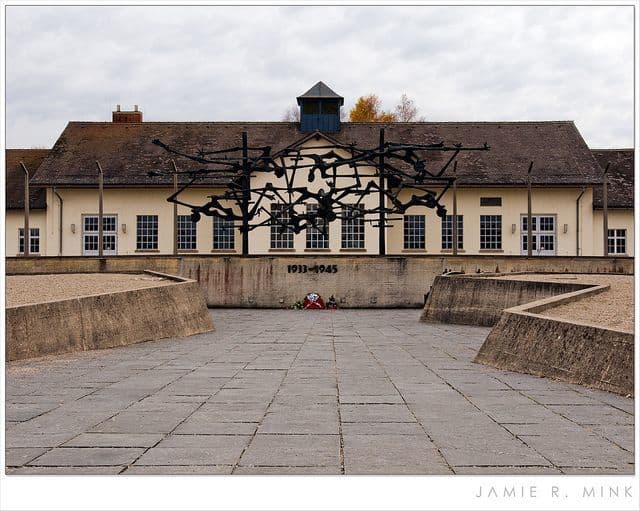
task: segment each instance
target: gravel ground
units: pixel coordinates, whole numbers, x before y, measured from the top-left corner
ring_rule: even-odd
[[[609,285],[610,289],[602,293],[544,311],[543,315],[568,320],[575,320],[594,325],[617,329],[632,333],[634,329],[634,275],[584,274],[568,274],[564,275],[552,274],[527,274],[501,277],[497,278],[520,280],[548,280],[562,282],[571,282]]]
[[[167,285],[173,281],[145,274],[129,274],[94,273],[90,274],[60,274],[17,276],[6,276],[6,307],[61,300],[85,296]]]

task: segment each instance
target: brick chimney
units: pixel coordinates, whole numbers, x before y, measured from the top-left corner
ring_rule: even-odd
[[[122,111],[120,105],[116,105],[116,110],[112,112],[112,123],[142,123],[143,119],[142,111],[139,112],[138,105],[134,105],[134,111]]]

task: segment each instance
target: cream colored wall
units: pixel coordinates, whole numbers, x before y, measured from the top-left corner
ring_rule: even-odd
[[[520,255],[521,215],[527,214],[527,191],[523,188],[459,188],[457,192],[457,204],[458,214],[463,216],[463,248],[459,253],[479,254],[486,253],[498,253],[512,255]],[[576,255],[576,199],[582,190],[578,188],[552,188],[548,189],[534,189],[532,195],[532,214],[556,214],[556,255]],[[403,249],[403,222],[399,215],[393,215],[400,220],[392,222],[393,227],[387,230],[387,242],[388,252],[396,254],[409,253],[423,253],[438,254],[452,252],[441,248],[441,220],[436,214],[436,210],[423,207],[413,207],[408,210],[406,214],[424,214],[426,227],[426,250],[420,251]],[[480,215],[502,215],[502,251],[480,250]],[[591,189],[587,189],[581,200],[581,241],[584,245],[585,255],[592,255],[592,216],[591,212],[592,194]],[[480,207],[480,197],[502,197],[502,207]],[[452,192],[450,189],[440,201],[447,209],[447,214],[452,214]],[[400,193],[401,200],[406,201],[414,191],[407,190]],[[564,234],[564,224],[568,225]],[[511,231],[515,223],[515,232]]]
[[[306,231],[294,235],[294,251],[300,253],[363,253],[378,253],[378,229],[372,226],[371,222],[365,222],[365,249],[341,249],[341,220],[337,219],[329,224],[329,250],[319,250],[306,249]],[[270,229],[268,225],[251,230],[249,237],[250,254],[261,254],[291,252],[291,249],[270,249]],[[317,172],[313,183],[308,183],[308,169],[302,169],[294,175],[294,186],[304,187],[313,192],[317,192],[321,189],[328,190],[328,185]],[[251,184],[252,188],[264,187],[267,182],[271,182],[275,187],[285,187],[285,178],[277,179],[272,175],[264,173],[257,173],[252,177]],[[317,147],[328,145],[328,141],[320,136],[319,140],[312,139],[306,142],[302,147],[304,151],[318,152]],[[374,176],[376,171],[374,167],[367,168],[363,166],[359,168],[359,172],[369,178],[362,182],[364,187],[370,179],[378,180]],[[372,194],[361,201],[367,209],[375,207],[378,201],[378,194]],[[353,185],[353,178],[337,178],[337,188]],[[258,223],[267,219],[266,213],[264,213],[252,223]],[[346,151],[336,150],[335,152],[346,158],[350,156]],[[270,208],[271,201],[266,200],[262,203],[268,212]],[[350,169],[339,169],[339,173],[351,173]],[[308,164],[311,160],[303,159],[300,164]],[[251,200],[256,200],[255,195]]]
[[[479,218],[481,214],[502,214],[503,221],[503,254],[520,254],[520,214],[526,214],[526,189],[499,188],[473,189],[458,189],[458,213],[464,217],[464,248],[460,253],[492,253],[479,250]],[[171,189],[105,189],[104,213],[118,215],[118,254],[125,255],[147,253],[136,251],[136,214],[157,214],[159,218],[159,253],[170,254],[173,249],[172,205],[165,200],[171,194]],[[581,190],[577,188],[533,189],[533,214],[555,214],[557,219],[557,255],[576,255],[576,199]],[[81,255],[82,214],[97,214],[97,190],[77,189],[57,189],[64,201],[63,236],[64,255]],[[59,255],[59,201],[50,188],[46,196],[49,206],[45,225],[44,212],[33,213],[32,225],[41,227],[41,255]],[[598,228],[594,223],[591,189],[587,189],[580,202],[581,214],[580,255],[601,255],[601,218]],[[423,253],[438,254],[447,252],[441,249],[441,223],[434,210],[422,207],[413,207],[406,214],[426,214],[426,249]],[[421,253],[403,250],[403,224],[400,215],[392,215],[390,221],[393,227],[386,229],[388,254]],[[278,252],[270,249],[270,229],[266,226],[250,231],[250,254],[264,254]],[[197,253],[212,253],[212,218],[204,215],[197,225]],[[631,252],[633,241],[633,216],[631,212],[611,211],[610,226],[627,228]],[[209,194],[222,192],[214,189],[190,189],[181,195],[181,200],[200,205],[205,203]],[[331,253],[360,252],[341,249],[341,221],[337,220],[329,225]],[[378,253],[378,229],[365,222],[365,245],[367,253]],[[7,233],[16,232],[23,220],[22,213],[9,211],[7,215]],[[294,236],[294,250],[298,253],[307,253],[305,232]],[[480,207],[480,197],[502,197],[502,207]],[[324,183],[318,178],[314,183],[306,182],[306,173],[297,177],[295,183],[316,190]],[[16,255],[17,235],[7,237],[7,255]],[[452,194],[448,191],[442,200],[450,215],[452,211]],[[235,253],[241,253],[243,237],[236,228]],[[251,186],[263,185],[270,176],[258,174]],[[368,207],[375,206],[378,196],[374,194],[366,199]],[[412,191],[406,190],[401,193],[401,200],[407,200]],[[179,206],[179,214],[189,214],[188,208]],[[511,232],[512,223],[516,225],[516,233]],[[75,224],[75,233],[71,233],[71,224]],[[264,205],[270,207],[267,200]]]
[[[158,241],[158,253],[169,254],[173,252],[173,205],[165,200],[172,193],[171,189],[108,189],[104,190],[103,214],[116,214],[118,227],[117,250],[118,255],[129,255],[149,253],[149,251],[136,251],[136,215],[158,215],[159,232]],[[94,189],[60,189],[56,190],[63,200],[63,216],[62,223],[64,255],[82,255],[82,214],[98,214],[98,191]],[[49,208],[47,218],[47,245],[49,249],[47,255],[58,255],[59,247],[58,229],[60,216],[60,201],[53,194],[52,190],[48,189]],[[211,217],[205,216],[197,223],[196,239],[198,253],[211,253],[213,244],[213,222]],[[185,202],[201,205],[208,201],[207,196],[222,191],[211,189],[189,189],[179,196]],[[237,252],[241,251],[241,237],[236,229],[235,248]],[[179,205],[177,214],[190,214],[190,209]],[[75,225],[75,234],[71,229],[72,224]]]
[[[5,221],[5,250],[6,256],[14,256],[18,255],[19,247],[19,229],[24,227],[24,210],[7,210]],[[40,253],[37,255],[47,255],[46,217],[46,210],[37,209],[39,210],[31,210],[29,218],[29,222],[30,228],[40,228]]]
[[[634,226],[634,214],[633,210],[625,209],[608,209],[608,229],[626,229],[627,240],[626,240],[627,256],[634,257],[634,252],[635,235]],[[594,255],[603,255],[603,214],[602,210],[594,210],[593,215],[594,219],[593,226],[593,233]]]

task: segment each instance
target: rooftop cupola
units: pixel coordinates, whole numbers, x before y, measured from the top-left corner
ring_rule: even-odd
[[[297,102],[300,107],[300,124],[302,132],[311,132],[315,131],[328,132],[336,132],[340,130],[340,108],[344,103],[344,98],[337,94],[321,81],[320,81],[302,95],[297,97]]]

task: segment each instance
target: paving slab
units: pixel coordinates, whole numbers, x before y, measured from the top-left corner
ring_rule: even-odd
[[[64,448],[60,447],[48,451],[44,454],[29,463],[29,465],[36,466],[111,466],[116,465],[121,466],[131,463],[143,453],[145,449],[139,448]]]
[[[403,436],[391,434],[383,435],[348,435],[344,434],[345,474],[449,474],[453,473],[443,457],[434,444],[424,436]]]
[[[214,435],[172,435],[144,453],[134,465],[156,466],[187,465],[235,465],[252,437],[246,436]]]
[[[26,464],[46,452],[50,448],[41,448],[29,447],[25,448],[21,447],[16,447],[12,448],[5,448],[5,462],[6,466],[21,466]]]
[[[258,434],[254,438],[240,460],[240,466],[282,466],[286,467],[301,466],[340,466],[340,440],[338,435],[274,435]]]
[[[158,476],[169,475],[228,475],[232,473],[233,469],[233,465],[173,465],[155,466],[133,465],[125,469],[121,474],[126,476],[139,475],[154,475]]]
[[[420,310],[340,310],[325,316],[302,311],[217,309],[211,311],[217,331],[180,339],[169,339],[112,349],[20,361],[8,364],[6,372],[6,454],[9,474],[327,474],[629,474],[634,472],[634,399],[529,375],[498,370],[472,362],[490,329],[480,327],[420,323]]]
[[[141,434],[129,433],[83,433],[62,444],[65,447],[151,447],[157,444],[164,436],[158,433],[145,433]]]

